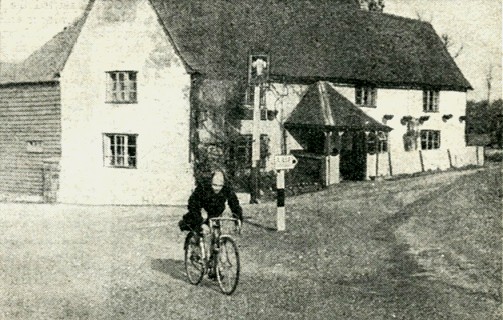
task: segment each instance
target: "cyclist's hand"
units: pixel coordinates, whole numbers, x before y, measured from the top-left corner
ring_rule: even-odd
[[[209,226],[205,224],[202,224],[201,227],[201,232],[206,235],[209,234]]]

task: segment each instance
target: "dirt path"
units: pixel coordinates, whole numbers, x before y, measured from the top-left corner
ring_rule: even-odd
[[[203,317],[226,319],[494,319],[499,304],[493,298],[449,285],[430,277],[408,252],[408,248],[395,238],[394,230],[400,225],[401,209],[453,183],[460,177],[474,172],[452,172],[390,182],[345,184],[320,192],[287,199],[287,232],[274,232],[275,205],[270,203],[244,207],[248,222],[239,240],[243,266],[241,282],[235,294],[229,298],[220,294],[216,285],[207,279],[198,287],[187,284],[183,273],[182,248],[183,234],[177,231],[176,222],[185,210],[173,207],[98,207],[55,205],[12,204],[0,203],[0,319],[199,319]]]

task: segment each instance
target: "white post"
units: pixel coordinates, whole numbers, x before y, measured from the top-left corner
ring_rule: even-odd
[[[254,89],[254,100],[253,117],[252,140],[253,138],[252,145],[252,167],[256,166],[260,158],[260,123],[261,119],[260,102],[260,96],[261,92],[260,85],[256,85]]]
[[[252,148],[251,181],[251,196],[250,203],[258,203],[259,193],[259,189],[258,182],[259,178],[260,146],[260,122],[261,120],[260,105],[261,85],[256,85],[254,88],[254,101],[253,116],[252,139]]]
[[[374,144],[375,144],[375,149],[376,153],[375,160],[375,180],[377,181],[379,174],[379,151],[380,153],[379,146],[380,148],[379,141],[379,132],[376,132]]]

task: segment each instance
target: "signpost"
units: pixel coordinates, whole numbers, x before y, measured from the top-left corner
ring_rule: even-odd
[[[274,159],[275,164],[275,168],[277,171],[277,231],[285,231],[286,227],[285,218],[285,189],[285,170],[293,169],[297,163],[297,159],[292,155],[276,155]]]
[[[250,178],[251,176],[251,196],[250,203],[258,203],[259,193],[259,180],[260,170],[259,166],[260,160],[260,132],[261,134],[260,123],[261,119],[260,114],[260,108],[265,106],[261,98],[264,93],[266,82],[267,84],[269,73],[269,58],[267,54],[253,54],[249,56],[248,84],[253,87],[254,100],[253,101],[253,118],[252,141],[252,161]]]

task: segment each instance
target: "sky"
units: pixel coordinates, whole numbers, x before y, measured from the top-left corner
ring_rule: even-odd
[[[502,83],[501,79],[502,69],[502,6],[500,0],[386,0],[384,12],[411,18],[418,18],[430,22],[439,35],[448,34],[453,43],[451,53],[455,53],[462,46],[461,54],[455,60],[459,67],[474,89],[468,93],[468,99],[477,100],[487,99],[487,88],[486,81],[488,70],[492,70],[493,80],[491,94],[491,100],[501,97]],[[0,61],[14,62],[23,60],[32,52],[41,46],[53,36],[75,20],[84,10],[88,0],[0,0]]]

